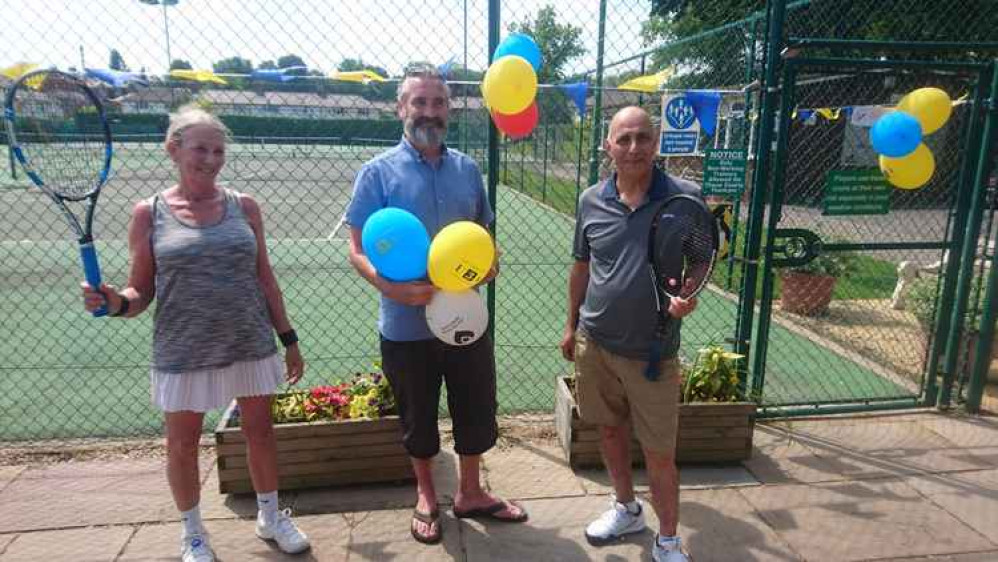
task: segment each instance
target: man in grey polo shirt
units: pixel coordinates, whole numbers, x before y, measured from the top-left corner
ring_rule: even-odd
[[[361,236],[364,223],[378,209],[395,206],[415,214],[422,222],[432,238],[443,226],[464,219],[487,227],[494,219],[478,166],[470,157],[445,146],[450,92],[441,75],[431,68],[409,74],[399,86],[398,112],[404,123],[404,137],[398,145],[366,163],[356,177],[353,194],[345,218],[350,227],[350,261],[359,274],[381,293],[378,328],[381,335],[382,366],[395,395],[404,432],[403,443],[411,458],[417,481],[417,501],[410,528],[414,540],[430,544],[440,542],[442,533],[431,461],[441,448],[437,415],[442,382],[446,381],[448,406],[453,424],[454,449],[459,456],[459,488],[453,497],[453,514],[459,518],[478,517],[518,523],[527,520],[527,511],[513,502],[505,501],[482,489],[480,478],[480,458],[483,453],[494,446],[497,438],[495,361],[490,337],[486,336],[465,347],[447,345],[433,336],[426,322],[425,307],[436,291],[428,281],[394,282],[379,275],[362,249]],[[484,283],[496,276],[496,264]]]
[[[655,168],[656,136],[649,115],[639,107],[621,108],[611,122],[605,148],[617,169],[609,179],[588,188],[580,197],[573,250],[575,261],[570,272],[568,318],[561,347],[565,359],[576,362],[576,386],[582,418],[601,427],[601,447],[615,491],[610,508],[585,529],[590,544],[604,544],[645,528],[643,509],[634,492],[630,456],[630,430],[632,424],[645,456],[651,491],[651,502],[660,522],[652,551],[655,562],[686,562],[677,533],[678,519],[678,472],[674,461],[678,418],[680,373],[678,357],[681,318],[696,309],[696,299],[674,299],[669,303],[665,341],[655,342],[653,336],[657,313],[655,291],[648,261],[648,234],[656,206],[672,194],[701,192],[697,184],[668,176]],[[663,361],[656,380],[648,380],[644,374],[651,345],[661,345]]]

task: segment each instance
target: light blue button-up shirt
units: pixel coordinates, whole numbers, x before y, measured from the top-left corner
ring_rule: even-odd
[[[376,157],[364,165],[355,179],[353,195],[347,209],[346,221],[351,227],[361,229],[369,216],[378,210],[387,207],[395,207],[411,212],[422,221],[431,239],[444,227],[456,221],[470,220],[487,227],[493,222],[494,216],[485,191],[481,173],[475,161],[463,153],[445,147],[441,157],[435,165],[426,160],[404,137],[397,146]],[[406,305],[381,296],[378,327],[384,337],[393,341],[414,341],[434,338],[426,323],[424,307]]]

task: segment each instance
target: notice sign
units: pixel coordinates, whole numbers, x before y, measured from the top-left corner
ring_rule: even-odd
[[[746,150],[706,149],[706,156],[702,189],[704,195],[716,195],[734,198],[738,198],[745,189],[746,177]]]
[[[889,208],[891,188],[878,168],[864,168],[862,169],[834,170],[829,172],[824,192],[824,206],[823,215],[883,215],[888,213]]]
[[[667,156],[695,154],[699,138],[700,127],[693,107],[684,95],[663,95],[659,154]]]

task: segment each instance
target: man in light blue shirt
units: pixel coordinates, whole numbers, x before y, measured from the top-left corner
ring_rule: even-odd
[[[417,480],[417,502],[410,529],[415,540],[429,544],[440,542],[442,533],[432,472],[432,460],[440,446],[437,414],[442,381],[446,382],[456,450],[460,459],[460,485],[454,497],[453,511],[456,517],[483,517],[518,522],[527,520],[527,513],[519,506],[486,493],[480,483],[480,456],[494,445],[497,438],[495,364],[491,340],[486,336],[465,347],[451,346],[433,337],[426,322],[425,309],[436,289],[426,280],[396,283],[380,276],[362,250],[361,235],[364,223],[377,209],[397,207],[415,214],[423,223],[432,239],[443,227],[455,221],[470,220],[487,227],[494,219],[477,164],[469,157],[445,146],[450,93],[441,75],[431,68],[407,76],[399,86],[398,112],[404,123],[404,137],[398,145],[366,163],[358,174],[345,220],[351,227],[350,262],[362,277],[381,292],[378,327],[381,335],[382,366],[395,394],[404,431],[403,442],[411,458]],[[490,281],[498,271],[495,265],[485,281]]]

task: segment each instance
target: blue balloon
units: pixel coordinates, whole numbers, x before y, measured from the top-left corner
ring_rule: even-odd
[[[368,218],[362,229],[362,247],[366,255],[381,277],[398,282],[418,280],[426,277],[430,239],[425,227],[415,215],[399,208],[387,207],[377,211]]]
[[[512,33],[498,45],[492,59],[493,61],[497,60],[503,56],[510,55],[520,56],[528,61],[533,67],[535,72],[539,72],[541,67],[541,51],[535,42],[530,36],[520,33]]]
[[[905,156],[915,150],[922,141],[922,127],[916,118],[909,114],[901,111],[894,111],[884,115],[877,120],[871,128],[870,133],[871,142],[875,151],[882,155],[894,158]]]

